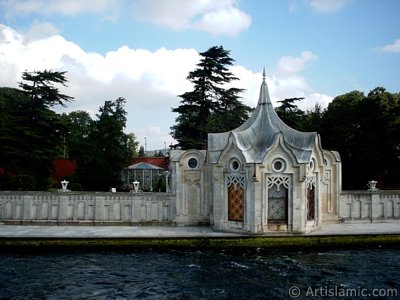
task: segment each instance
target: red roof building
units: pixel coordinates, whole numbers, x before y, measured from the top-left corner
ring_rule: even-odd
[[[133,159],[132,159],[128,165],[132,165],[143,162],[146,163],[163,168],[165,170],[169,170],[169,158],[167,157],[138,157]]]
[[[55,159],[57,160],[53,160],[53,168],[54,170],[52,174],[52,179],[56,181],[60,181],[73,175],[76,169],[77,165],[76,160],[62,159]]]

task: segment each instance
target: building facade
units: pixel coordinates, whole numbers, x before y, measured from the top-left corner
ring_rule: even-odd
[[[275,232],[302,233],[309,231],[327,222],[338,222],[339,199],[341,190],[341,166],[340,157],[337,152],[322,149],[320,137],[316,132],[306,133],[295,130],[283,123],[273,108],[264,75],[257,106],[249,119],[239,127],[229,132],[208,134],[208,151],[192,150],[183,151],[179,150],[171,151],[170,162],[172,181],[172,192],[176,192],[176,222],[189,225],[209,222],[215,230],[224,231],[256,233],[271,233]]]

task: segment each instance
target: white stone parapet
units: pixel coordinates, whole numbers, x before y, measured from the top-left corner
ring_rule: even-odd
[[[377,190],[375,191],[345,191],[340,194],[340,203],[339,216],[345,223],[358,222],[400,222],[400,190]]]
[[[176,215],[175,200],[175,196],[168,193],[105,193],[95,192],[91,193],[75,192],[64,193],[36,192],[17,192],[0,192],[0,222],[19,223],[55,223],[59,224],[74,223],[82,224],[86,223],[111,224],[141,224],[152,223],[159,224],[172,222]]]

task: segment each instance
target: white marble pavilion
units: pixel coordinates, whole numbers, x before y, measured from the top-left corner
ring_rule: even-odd
[[[257,106],[249,119],[239,127],[229,132],[208,134],[208,151],[192,150],[183,151],[179,150],[171,151],[171,165],[173,190],[176,194],[176,223],[190,225],[210,223],[215,230],[254,233],[270,233],[274,232],[303,233],[311,230],[327,222],[338,222],[338,206],[341,187],[341,166],[340,157],[337,152],[322,149],[320,137],[316,132],[300,132],[287,126],[277,115],[272,105],[264,75]]]

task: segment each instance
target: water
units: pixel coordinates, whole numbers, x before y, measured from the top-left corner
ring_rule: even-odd
[[[400,249],[371,249],[316,251],[287,251],[260,249],[247,250],[237,250],[229,249],[192,251],[188,250],[154,250],[149,249],[130,252],[55,252],[39,254],[24,254],[0,253],[0,299],[290,299],[289,290],[292,286],[298,287],[301,294],[298,299],[340,299],[344,297],[330,298],[324,297],[336,287],[336,293],[348,289],[369,290],[380,289],[381,295],[388,290],[397,291],[400,298]],[[352,295],[344,299],[369,299]],[[397,297],[376,297],[373,299],[388,299]]]

